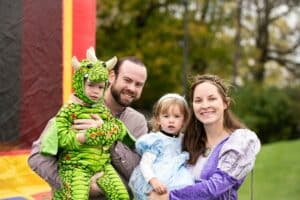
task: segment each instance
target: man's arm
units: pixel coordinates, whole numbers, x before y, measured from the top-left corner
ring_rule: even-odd
[[[126,182],[128,182],[132,172],[133,172],[134,168],[138,165],[141,157],[140,156],[136,151],[132,150],[128,147],[122,143],[118,141],[112,148],[110,148],[112,163],[115,168],[119,173],[124,178]],[[126,116],[121,116],[120,120],[124,123],[129,130],[136,139],[140,137],[141,135],[146,134],[148,130],[146,118],[141,114],[139,113],[133,113],[135,114],[130,114]]]
[[[57,157],[53,156],[44,156],[40,154],[40,150],[41,140],[42,137],[49,128],[51,126],[55,124],[54,122],[55,118],[51,118],[53,119],[49,120],[45,128],[42,132],[39,138],[34,142],[33,143],[31,152],[28,159],[28,163],[31,169],[47,182],[51,187],[55,189],[59,189],[61,186],[61,182],[58,173]]]

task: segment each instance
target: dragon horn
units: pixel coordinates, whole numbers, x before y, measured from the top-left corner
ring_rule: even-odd
[[[88,60],[93,63],[96,63],[98,60],[95,54],[95,51],[93,47],[89,47],[91,48],[88,48],[86,52],[86,56],[87,60]]]
[[[118,59],[117,58],[115,55],[114,57],[113,57],[109,60],[105,62],[107,70],[108,69],[109,70],[113,69],[116,64]]]
[[[81,65],[76,56],[73,56],[72,59],[72,65],[75,70],[76,70],[80,69]]]

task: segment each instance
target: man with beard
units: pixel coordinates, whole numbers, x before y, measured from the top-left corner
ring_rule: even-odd
[[[109,75],[109,82],[110,84],[105,94],[105,104],[111,111],[113,115],[123,121],[130,132],[137,138],[146,133],[148,129],[146,119],[142,114],[130,107],[129,107],[132,103],[140,98],[147,76],[146,66],[141,61],[134,57],[126,57],[119,60]],[[60,188],[60,181],[57,170],[57,157],[44,156],[39,153],[42,135],[50,128],[53,122],[51,119],[39,138],[33,144],[31,153],[28,159],[28,163],[32,170],[36,172],[40,176],[54,189]],[[138,163],[140,158],[138,154],[132,151],[120,142],[117,142],[111,149],[112,164],[119,173],[122,178],[127,184],[130,176],[133,170]],[[98,127],[104,122],[96,115],[91,115],[92,119],[78,119],[74,121],[73,129],[80,130],[85,130],[92,127]],[[97,187],[96,180],[102,175],[101,173],[93,176],[91,180],[90,199],[105,199],[104,195],[101,195],[101,190]]]

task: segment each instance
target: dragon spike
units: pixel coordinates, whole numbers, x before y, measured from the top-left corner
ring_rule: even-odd
[[[96,63],[98,60],[96,56],[95,51],[93,47],[89,47],[91,48],[88,48],[86,52],[86,56],[87,60],[88,60],[93,63]]]
[[[73,56],[72,59],[72,65],[75,70],[76,70],[80,69],[81,65],[76,56]]]
[[[116,64],[118,59],[117,58],[115,55],[114,57],[113,57],[109,60],[105,62],[107,70],[108,69],[109,70],[113,69]]]

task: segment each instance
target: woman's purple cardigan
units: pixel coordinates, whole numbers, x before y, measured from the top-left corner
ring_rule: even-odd
[[[260,149],[260,142],[255,133],[247,129],[236,129],[231,135],[216,146],[207,161],[201,172],[201,181],[198,181],[194,184],[183,188],[170,191],[169,198],[171,200],[237,200],[237,191],[247,175],[252,169],[254,165],[256,156]]]

